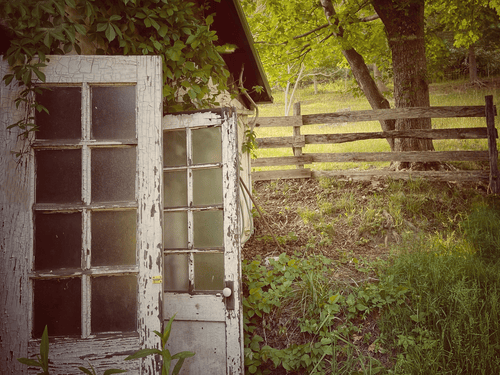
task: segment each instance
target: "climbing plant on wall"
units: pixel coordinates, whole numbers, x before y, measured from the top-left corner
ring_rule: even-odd
[[[24,88],[16,101],[16,106],[27,105],[26,118],[12,125],[20,128],[26,137],[35,127],[32,116],[33,110],[46,110],[34,100],[34,93],[40,89],[37,84],[46,80],[42,69],[47,63],[47,55],[72,53],[85,54],[126,55],[163,55],[163,79],[164,112],[171,112],[214,104],[217,93],[227,88],[226,84],[229,74],[219,53],[221,47],[216,46],[217,35],[210,27],[213,21],[209,5],[180,0],[17,0],[0,0],[0,22],[10,35],[11,43],[4,56],[13,71],[2,77],[6,85],[19,83]]]

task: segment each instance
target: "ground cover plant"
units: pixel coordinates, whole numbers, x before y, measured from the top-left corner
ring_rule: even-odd
[[[430,183],[422,180],[361,182],[325,179],[321,180],[261,182],[254,184],[254,195],[277,241],[256,213],[254,235],[244,246],[243,274],[244,278],[245,361],[248,373],[297,374],[368,374],[385,373],[404,374],[489,373],[499,365],[500,351],[500,261],[500,198],[486,195],[486,186],[475,184]]]
[[[322,179],[318,180],[282,180],[253,183],[253,196],[268,224],[255,211],[253,235],[243,247],[245,362],[247,373],[269,374],[493,374],[500,368],[500,261],[500,197],[487,195],[487,185],[480,183],[462,183],[419,180],[401,181],[386,179],[355,181],[347,179]],[[440,92],[442,105],[456,105],[452,85],[442,91],[439,87],[432,92]],[[463,84],[460,89],[472,96],[477,95],[477,101],[462,104],[479,104],[484,92],[476,93]]]

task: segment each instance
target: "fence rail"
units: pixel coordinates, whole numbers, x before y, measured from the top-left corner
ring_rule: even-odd
[[[493,104],[493,96],[487,96],[485,106],[466,106],[386,109],[304,115],[300,115],[300,107],[295,107],[295,116],[285,117],[271,117],[257,118],[256,127],[293,127],[293,136],[257,138],[258,148],[292,148],[295,156],[260,158],[252,160],[252,167],[261,167],[295,165],[297,169],[252,172],[252,180],[267,180],[281,178],[304,178],[326,176],[343,176],[361,179],[369,179],[374,177],[389,176],[393,178],[410,178],[421,177],[452,181],[489,180],[491,190],[495,193],[500,193],[500,180],[498,168],[498,153],[496,143],[498,133],[495,127],[496,108]],[[303,148],[308,144],[332,144],[374,139],[387,139],[390,138],[458,139],[488,139],[488,150],[482,151],[366,152],[344,153],[304,153]],[[300,135],[301,126],[316,124],[325,124],[410,118],[456,118],[459,117],[486,117],[486,128],[428,129],[402,130],[375,132],[332,134],[316,134]],[[381,162],[435,162],[458,161],[489,161],[491,171],[453,171],[449,172],[423,171],[389,171],[385,170],[351,171],[344,170],[328,171],[313,171],[303,166],[317,162]]]

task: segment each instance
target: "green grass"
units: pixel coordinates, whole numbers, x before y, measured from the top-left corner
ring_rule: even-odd
[[[306,87],[299,90],[296,94],[296,101],[301,101],[301,114],[308,114],[327,113],[350,110],[350,111],[371,109],[365,97],[355,97],[351,91],[344,89],[343,83],[320,85],[318,94],[314,94],[312,87]],[[500,97],[500,89],[479,89],[451,83],[431,85],[431,106],[440,106],[484,105],[484,96],[493,95],[496,103]],[[326,153],[375,152],[390,151],[388,143],[384,140],[371,140],[329,145],[307,145],[303,149],[303,153]],[[357,123],[309,125],[301,127],[301,134],[331,134],[381,131],[379,122],[361,122]],[[469,150],[487,150],[487,140],[443,140],[433,141],[436,151]],[[451,119],[433,119],[433,128],[447,128],[482,127],[486,126],[484,118],[453,118]],[[357,168],[364,169],[386,167],[389,163],[315,163],[306,167],[315,170],[352,169]],[[284,116],[284,92],[273,92],[274,103],[258,107],[260,117]],[[292,129],[285,127],[277,128],[256,128],[257,138],[292,136]],[[287,156],[293,156],[292,148],[256,149],[257,158]],[[476,169],[485,168],[484,164],[472,162],[452,163],[461,169]],[[294,169],[295,166],[271,167],[254,168],[254,171],[284,169]]]
[[[446,236],[435,235],[424,238],[407,238],[392,266],[387,269],[383,279],[408,287],[410,291],[405,302],[385,311],[382,321],[382,332],[388,343],[399,352],[394,370],[398,374],[497,374],[500,367],[500,266],[499,258],[500,252],[500,212],[497,199],[496,207],[478,206],[464,222],[464,238],[458,234]]]
[[[380,191],[359,193],[360,184],[327,178],[319,180],[322,190],[317,196],[317,206],[298,210],[299,218],[312,227],[308,244],[293,256],[283,254],[267,261],[260,258],[243,261],[245,356],[246,372],[252,374],[290,373],[295,374],[497,374],[500,367],[500,227],[500,196],[488,196],[473,187],[436,186],[424,180],[394,181],[388,180]],[[318,249],[336,236],[336,231],[354,230],[360,237],[383,236],[387,226],[401,239],[393,245],[391,255],[385,260],[368,261],[351,254],[330,258],[308,252],[308,246]],[[349,268],[349,277],[342,277]]]

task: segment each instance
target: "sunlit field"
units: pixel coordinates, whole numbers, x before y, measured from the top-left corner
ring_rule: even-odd
[[[354,95],[352,90],[342,82],[318,85],[318,93],[314,94],[313,85],[297,90],[294,102],[301,101],[301,115],[346,111],[367,110],[372,109],[365,97]],[[495,104],[499,103],[500,97],[500,88],[480,88],[469,85],[464,81],[449,82],[431,85],[431,106],[459,106],[484,105],[486,95],[493,95]],[[390,151],[387,141],[381,139],[335,144],[306,145],[303,149],[303,153],[324,153],[377,152]],[[380,122],[369,122],[334,124],[308,125],[301,127],[301,134],[328,134],[370,132],[381,132]],[[487,150],[487,139],[476,140],[434,140],[434,146],[437,151],[478,150]],[[449,128],[482,127],[486,126],[485,118],[447,118],[445,119],[433,119],[433,128]],[[314,170],[350,169],[356,168],[361,169],[377,168],[388,166],[388,162],[368,163],[352,163],[317,163],[305,166]],[[259,106],[259,117],[265,117],[284,116],[284,92],[273,90],[274,103]],[[292,127],[279,127],[277,128],[256,128],[257,138],[292,136]],[[256,154],[258,158],[285,156],[293,156],[292,148],[272,148],[270,149],[257,149]],[[452,163],[462,169],[476,169],[487,167],[484,163],[474,162]],[[254,168],[255,171],[277,169],[292,169],[296,166],[281,166],[277,167]],[[395,102],[390,98],[391,106]],[[500,123],[496,118],[496,127]]]

